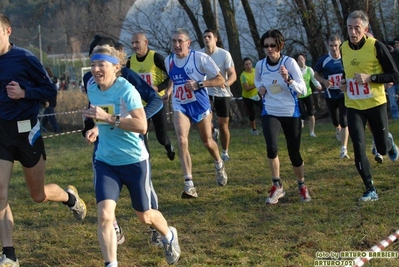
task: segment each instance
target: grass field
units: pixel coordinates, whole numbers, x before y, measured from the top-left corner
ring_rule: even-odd
[[[287,195],[276,205],[264,205],[271,182],[265,154],[264,136],[251,136],[248,129],[231,129],[232,138],[230,151],[231,161],[225,164],[229,179],[227,187],[216,186],[212,159],[200,142],[198,132],[193,128],[190,137],[190,147],[193,163],[193,175],[195,184],[199,192],[199,198],[194,200],[181,200],[180,195],[184,185],[179,160],[168,161],[164,149],[155,141],[154,133],[150,134],[150,145],[153,169],[153,182],[159,198],[160,209],[170,224],[178,229],[182,254],[177,266],[274,266],[281,267],[314,266],[317,252],[365,251],[399,228],[398,218],[399,180],[398,163],[390,162],[386,156],[384,164],[376,164],[368,147],[368,152],[375,183],[380,197],[379,201],[371,203],[361,203],[357,201],[364,191],[364,187],[353,163],[353,150],[350,142],[348,150],[351,160],[338,159],[340,146],[331,123],[316,122],[316,138],[310,138],[306,126],[303,133],[301,150],[305,163],[306,182],[313,200],[308,203],[300,203],[296,182],[286,151],[284,139],[281,134],[280,145],[281,175]],[[76,221],[64,205],[57,203],[35,204],[29,197],[19,163],[15,164],[10,192],[10,203],[14,213],[15,227],[14,238],[17,255],[23,267],[103,266],[96,233],[96,208],[92,183],[91,155],[92,147],[87,145],[80,134],[45,139],[47,158],[47,182],[66,186],[71,183],[77,187],[82,198],[87,202],[88,214],[83,223]],[[123,189],[117,209],[117,218],[125,233],[126,242],[118,248],[119,266],[167,266],[162,249],[151,247],[149,243],[149,227],[139,224],[131,208],[127,190]],[[399,259],[374,259],[365,265],[382,267],[399,266]],[[390,130],[399,142],[399,123],[390,122]],[[398,251],[399,245],[394,242],[385,251]],[[170,131],[172,142],[176,147],[175,134]],[[369,134],[367,144],[371,146],[371,138]]]

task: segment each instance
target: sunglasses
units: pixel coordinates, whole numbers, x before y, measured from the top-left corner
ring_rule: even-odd
[[[272,48],[276,48],[277,46],[277,44],[264,44],[263,48],[264,47],[266,49],[270,48],[268,47]]]

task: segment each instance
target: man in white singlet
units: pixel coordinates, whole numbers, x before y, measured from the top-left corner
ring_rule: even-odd
[[[174,125],[178,141],[179,151],[179,156],[185,181],[185,187],[181,197],[184,198],[195,198],[199,196],[194,185],[192,175],[192,163],[189,150],[188,139],[191,123],[192,121],[197,124],[203,144],[211,155],[214,160],[216,173],[216,180],[218,185],[223,186],[227,185],[227,177],[224,167],[224,163],[220,156],[218,147],[216,143],[212,138],[211,109],[208,94],[206,87],[213,86],[222,86],[225,80],[220,73],[219,69],[212,59],[204,53],[189,49],[191,43],[189,33],[184,29],[176,29],[172,35],[172,47],[173,53],[165,59],[165,66],[170,79],[170,83],[164,98],[166,101],[171,95],[174,114]]]

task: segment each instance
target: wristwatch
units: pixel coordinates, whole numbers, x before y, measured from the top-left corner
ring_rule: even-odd
[[[115,127],[119,127],[120,123],[120,120],[121,114],[114,114],[113,116],[115,117],[115,121],[114,125]]]
[[[199,81],[197,82],[198,88],[199,89],[204,87],[203,82],[204,81]]]
[[[377,75],[373,74],[372,76],[371,74],[371,81],[373,82],[377,82]]]

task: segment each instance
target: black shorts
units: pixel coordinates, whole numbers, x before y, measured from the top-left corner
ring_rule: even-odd
[[[303,98],[298,98],[299,109],[301,114],[301,119],[303,120],[307,120],[309,116],[313,116],[315,114],[314,101],[313,96],[312,94],[308,96]]]
[[[13,162],[16,160],[20,162],[24,167],[29,168],[34,167],[39,161],[41,156],[46,159],[44,144],[40,131],[40,125],[39,120],[35,119],[30,121],[30,131],[19,133],[18,128],[18,121],[10,121],[0,120],[0,159]]]
[[[225,117],[230,117],[230,103],[231,97],[225,97],[209,96],[210,101],[212,109],[213,110],[215,111],[218,117],[222,117],[227,118]]]

